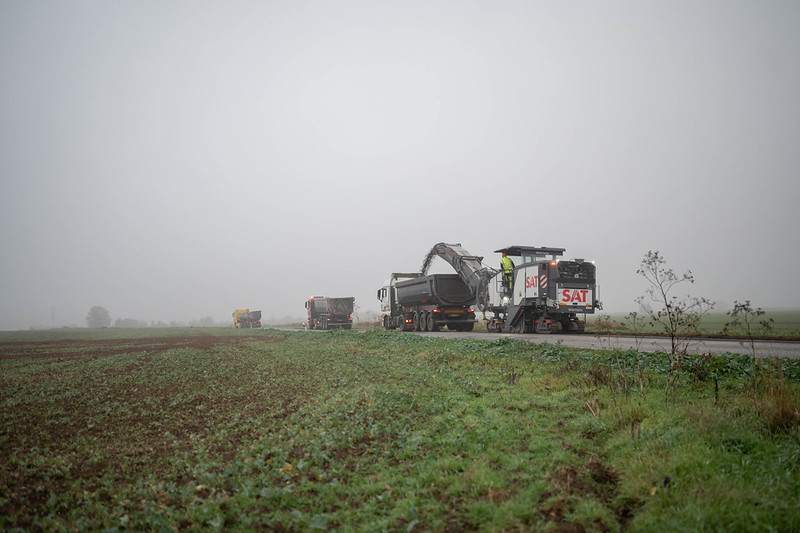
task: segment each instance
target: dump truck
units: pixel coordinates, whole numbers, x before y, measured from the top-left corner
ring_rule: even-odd
[[[332,298],[321,296],[315,296],[310,298],[304,303],[307,310],[308,318],[306,325],[307,329],[323,330],[334,329],[352,329],[352,315],[354,308],[355,297],[340,297]]]
[[[404,331],[438,331],[443,327],[456,331],[473,331],[476,319],[473,307],[475,299],[471,290],[457,274],[441,274],[423,275],[419,273],[392,273],[390,279],[377,291],[377,297],[381,304],[382,324],[386,330],[397,329]]]
[[[236,328],[259,328],[262,326],[261,321],[262,312],[260,310],[252,311],[246,308],[241,309],[237,309],[233,312],[234,326]]]

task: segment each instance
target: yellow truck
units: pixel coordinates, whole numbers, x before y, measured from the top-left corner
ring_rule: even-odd
[[[261,328],[261,310],[251,311],[248,309],[244,308],[242,309],[237,309],[233,312],[234,326],[236,328]]]

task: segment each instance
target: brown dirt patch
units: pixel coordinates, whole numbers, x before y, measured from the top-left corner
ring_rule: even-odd
[[[219,345],[236,345],[253,342],[279,342],[285,340],[281,337],[247,336],[192,335],[185,336],[119,339],[85,340],[27,341],[5,342],[0,343],[0,360],[28,358],[47,358],[100,357],[125,353],[148,352],[156,354],[169,350],[190,348],[205,349]]]
[[[133,339],[34,341],[0,343],[0,359],[34,366],[83,359],[89,360],[129,353],[142,353],[132,362],[99,370],[63,375],[60,370],[44,368],[0,381],[6,389],[0,398],[12,400],[16,391],[29,389],[33,393],[13,401],[17,407],[4,412],[0,443],[0,493],[7,500],[0,508],[0,516],[47,514],[47,494],[60,492],[79,479],[87,481],[87,490],[97,490],[97,478],[113,471],[121,484],[144,468],[174,476],[174,468],[167,459],[197,449],[197,441],[209,456],[217,456],[221,466],[232,460],[242,443],[259,436],[248,420],[280,418],[301,404],[305,393],[302,377],[278,387],[269,387],[264,376],[253,372],[261,360],[246,345],[279,343],[284,337],[194,335],[186,336]],[[212,354],[204,359],[207,366],[182,375],[176,366],[149,366],[159,364],[157,355],[172,350],[189,348]],[[159,375],[161,367],[175,374],[176,380]],[[224,439],[215,436],[220,426],[228,423]],[[234,416],[243,423],[233,425],[229,423]],[[56,401],[47,396],[52,393],[59,395]]]

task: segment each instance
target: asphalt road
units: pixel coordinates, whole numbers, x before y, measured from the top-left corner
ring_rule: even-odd
[[[446,338],[469,338],[483,340],[493,340],[503,338],[510,338],[537,344],[547,342],[553,344],[561,343],[566,346],[589,349],[636,349],[646,352],[670,352],[670,339],[662,337],[635,336],[600,336],[592,334],[524,334],[490,333],[485,331],[463,332],[441,331],[439,332],[405,332],[404,334]],[[722,339],[697,339],[690,342],[688,346],[689,353],[700,354],[715,354],[734,353],[752,355],[752,348],[749,341]],[[800,359],[800,341],[755,341],[754,346],[757,357],[775,357]],[[294,330],[301,328],[277,328],[281,329]]]
[[[565,346],[592,349],[622,349],[637,348],[641,351],[651,352],[658,351],[670,352],[670,339],[661,337],[605,336],[598,336],[590,334],[518,334],[475,332],[466,333],[446,331],[442,332],[430,332],[406,333],[434,337],[452,337],[491,340],[502,338],[510,338],[538,344],[545,342],[553,344],[561,343]],[[753,353],[749,341],[743,341],[724,339],[700,339],[689,342],[688,352],[699,354],[710,353],[714,354],[735,353],[749,355]],[[755,341],[755,352],[757,357],[800,358],[800,341]]]

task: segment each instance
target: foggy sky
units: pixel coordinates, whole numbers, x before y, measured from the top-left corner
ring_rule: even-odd
[[[763,308],[798,307],[800,115],[800,3],[795,1],[661,1],[657,2],[417,1],[387,2],[9,1],[0,6],[0,330],[84,324],[90,306],[103,305],[114,319],[185,321],[208,316],[223,322],[237,306],[263,310],[265,317],[304,316],[303,302],[309,295],[354,296],[361,312],[378,309],[375,292],[392,271],[417,271],[432,244],[455,241],[497,268],[497,248],[514,245],[566,247],[566,256],[596,260],[601,299],[608,313],[633,311],[646,283],[634,273],[647,250],[660,250],[676,271],[692,270],[697,283],[679,291],[716,300],[720,309],[746,299]]]

